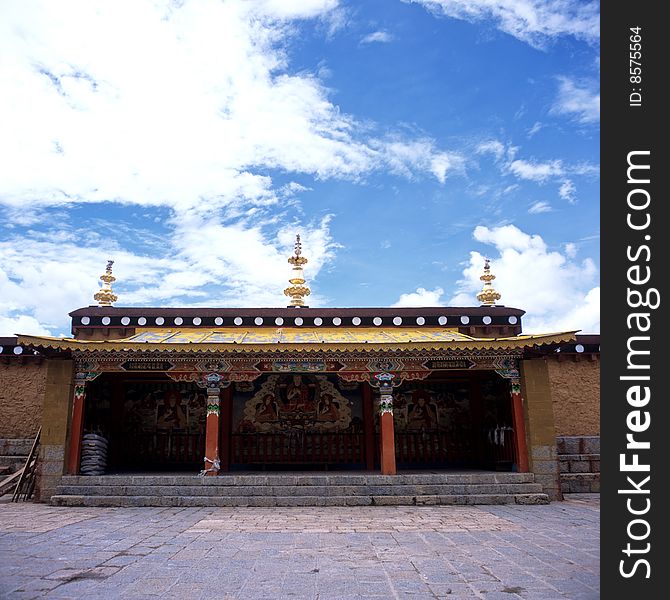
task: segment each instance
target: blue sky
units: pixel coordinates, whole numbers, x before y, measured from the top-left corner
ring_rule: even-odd
[[[0,333],[68,333],[68,311],[91,303],[107,258],[115,260],[117,306],[282,306],[294,233],[302,233],[311,306],[394,306],[475,305],[483,259],[490,257],[503,304],[527,310],[526,331],[577,329],[599,332],[599,10],[597,2],[486,0],[241,0],[188,2],[14,2],[0,6],[0,129],[0,210],[3,214],[0,249]]]

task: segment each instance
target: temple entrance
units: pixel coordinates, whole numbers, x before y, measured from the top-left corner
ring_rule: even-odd
[[[425,380],[403,382],[402,386],[395,391],[393,404],[396,462],[399,469],[448,468],[466,468],[512,470],[515,462],[515,456],[509,384],[495,373],[482,371],[478,373],[457,374],[435,373]],[[375,434],[379,440],[379,424],[378,411],[375,406]]]
[[[88,385],[84,425],[84,433],[97,433],[108,440],[107,471],[196,471],[202,468],[205,444],[206,403],[204,390],[193,383],[178,383],[158,375],[154,378],[125,376],[121,379],[118,375],[104,374]]]
[[[346,383],[333,376],[304,373],[268,374],[252,382],[238,382],[234,384],[232,412],[231,469],[333,469],[356,469],[365,467],[365,443],[362,401],[359,382]]]

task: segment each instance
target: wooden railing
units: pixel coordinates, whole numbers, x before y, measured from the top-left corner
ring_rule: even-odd
[[[418,431],[416,432],[395,432],[396,459],[398,463],[408,465],[412,464],[423,465],[442,465],[472,462],[475,457],[471,436],[462,435],[455,435],[451,432],[437,431]]]
[[[364,435],[357,433],[293,433],[263,433],[233,434],[231,459],[233,464],[323,464],[338,464],[347,465],[362,464],[364,460]]]
[[[173,466],[202,463],[205,450],[205,438],[204,433],[191,433],[173,432],[142,433],[123,436],[113,436],[110,442],[110,450],[113,454],[115,467],[125,467],[148,466],[152,467]]]

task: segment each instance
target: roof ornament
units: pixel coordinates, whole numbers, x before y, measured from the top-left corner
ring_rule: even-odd
[[[485,281],[482,290],[477,294],[477,298],[483,306],[495,306],[495,301],[501,299],[501,294],[495,290],[491,282],[497,277],[490,272],[490,260],[486,257],[484,268],[484,274],[480,276],[480,280]]]
[[[98,302],[99,306],[112,306],[112,303],[118,299],[118,296],[113,293],[112,288],[112,284],[116,279],[112,273],[112,266],[115,262],[112,260],[108,260],[105,271],[100,277],[100,280],[104,283],[98,292],[94,294],[94,299]]]
[[[305,283],[303,267],[308,261],[305,257],[301,256],[302,250],[300,236],[298,233],[294,247],[294,255],[288,258],[288,263],[293,264],[291,276],[288,282],[292,284],[284,290],[284,295],[291,298],[289,308],[296,307],[294,308],[307,307],[304,302],[304,297],[309,296],[311,292],[310,288],[304,285]]]

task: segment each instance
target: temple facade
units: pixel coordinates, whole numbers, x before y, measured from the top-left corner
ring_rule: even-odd
[[[561,420],[556,384],[567,399],[598,377],[599,339],[570,332],[524,335],[522,327],[523,310],[501,306],[487,261],[478,306],[410,308],[311,308],[304,305],[309,292],[301,267],[306,263],[298,240],[291,264],[288,308],[144,308],[115,306],[111,262],[102,277],[103,287],[95,296],[99,304],[72,311],[72,336],[67,338],[21,335],[0,340],[0,401],[9,420],[42,426],[37,497],[48,501],[63,475],[84,473],[82,443],[90,433],[105,439],[105,473],[199,473],[208,477],[251,471],[347,470],[394,475],[402,471],[469,470],[532,472],[550,498],[559,499],[561,491],[556,422]],[[32,416],[8,399],[17,388],[35,404]],[[591,365],[585,378],[574,374],[577,364]],[[573,375],[560,378],[562,365],[568,365]]]

